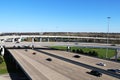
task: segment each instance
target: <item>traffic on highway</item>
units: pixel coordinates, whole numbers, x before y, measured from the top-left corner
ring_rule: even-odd
[[[100,59],[98,59],[91,57],[80,55],[79,56],[81,57],[77,58],[73,57],[74,55],[73,53],[62,51],[42,49],[35,50],[29,49],[9,49],[10,52],[15,58],[21,66],[30,77],[31,79],[40,80],[100,80],[119,80],[120,78],[120,77],[119,73],[115,73],[108,71],[107,70],[107,69],[116,68],[118,69],[120,65],[119,63],[117,63]],[[104,62],[106,65],[107,66],[95,65],[100,62]],[[44,54],[46,53],[50,53],[48,54]],[[51,55],[49,55],[49,54],[53,54]],[[54,55],[57,55],[55,56],[52,56]],[[77,64],[74,63],[77,62]],[[115,65],[110,65],[113,64]],[[85,77],[86,76],[88,77]]]

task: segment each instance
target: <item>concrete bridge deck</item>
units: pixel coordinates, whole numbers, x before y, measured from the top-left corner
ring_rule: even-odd
[[[99,77],[101,78],[85,73],[90,71],[90,69],[85,68],[81,66],[78,66],[68,62],[58,59],[48,55],[46,55],[41,52],[30,50],[26,51],[23,49],[17,49],[19,50],[13,49],[9,49],[10,52],[12,56],[13,56],[23,69],[30,78],[32,80],[119,80],[119,79],[105,74],[104,73],[102,77]],[[52,58],[52,61],[50,62],[45,59],[48,58]],[[35,55],[31,54],[34,52],[37,54]]]

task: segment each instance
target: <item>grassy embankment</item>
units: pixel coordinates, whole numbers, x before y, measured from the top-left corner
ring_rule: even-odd
[[[3,57],[1,55],[0,57],[0,75],[3,74],[8,73],[7,69],[6,64]]]
[[[105,58],[106,56],[106,49],[104,48],[89,48],[75,47],[71,47],[71,51],[79,49],[80,50],[81,49],[84,53],[88,53],[89,51],[93,51],[97,52],[98,56],[96,57],[101,58]],[[108,58],[109,58],[113,57],[115,54],[116,50],[112,49],[108,49],[108,56],[107,54]],[[53,46],[50,48],[61,50],[66,50],[68,48],[65,46]]]

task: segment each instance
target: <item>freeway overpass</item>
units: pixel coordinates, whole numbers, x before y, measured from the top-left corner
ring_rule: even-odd
[[[81,47],[96,48],[105,48],[108,49],[106,48],[112,49],[116,49],[116,55],[110,59],[114,59],[117,60],[120,56],[120,45],[112,46],[110,44],[106,44],[94,43],[83,43],[69,42],[24,42],[16,43],[6,42],[4,43],[0,43],[1,46],[5,46],[7,48],[14,48],[12,47],[16,48],[20,47],[21,48],[29,47],[32,48],[32,45],[36,48],[44,47],[49,46],[74,46]]]
[[[11,39],[12,43],[13,41],[14,43],[15,39],[18,39],[20,42],[22,38],[32,38],[32,41],[34,41],[34,38],[38,38],[41,40],[39,40],[41,43],[42,39],[43,38],[47,38],[48,43],[49,42],[49,38],[55,38],[53,39],[59,38],[64,39],[62,38],[72,39],[70,38],[75,39],[87,39],[100,40],[107,40],[108,38],[102,37],[85,37],[71,36],[52,36],[38,35],[11,35],[7,36],[0,36],[0,41],[4,42],[10,39]],[[110,38],[108,39],[111,40],[120,40],[120,38]]]

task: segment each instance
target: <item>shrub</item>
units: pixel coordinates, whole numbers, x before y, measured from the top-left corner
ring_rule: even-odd
[[[77,48],[76,53],[80,53],[80,50],[78,49]]]
[[[90,51],[89,50],[88,55],[92,56],[92,52]]]
[[[73,50],[71,51],[75,53],[76,52],[74,48]]]
[[[87,54],[89,53],[85,52],[82,54],[89,55]]]
[[[93,51],[91,55],[92,56],[96,56],[97,58],[98,54],[96,51]]]
[[[81,48],[79,52],[80,54],[84,54],[83,50]]]

